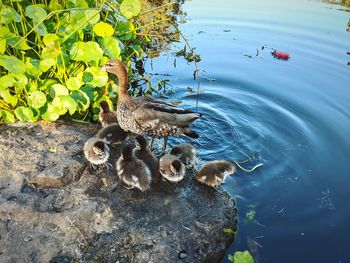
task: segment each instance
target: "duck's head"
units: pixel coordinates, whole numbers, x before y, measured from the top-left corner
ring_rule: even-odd
[[[110,73],[112,73],[118,76],[121,75],[121,74],[126,76],[128,71],[128,70],[125,64],[124,65],[121,61],[115,60],[109,60],[105,65],[101,67],[101,69],[106,71]]]
[[[109,104],[105,101],[101,101],[100,103],[100,107],[103,112],[106,113],[110,112]]]
[[[141,135],[137,135],[139,136],[136,136],[135,140],[136,146],[136,148],[141,150],[141,151],[146,149],[147,147],[147,142],[145,138]]]
[[[127,145],[123,147],[122,152],[122,158],[127,161],[131,161],[133,157],[133,147],[131,145]]]

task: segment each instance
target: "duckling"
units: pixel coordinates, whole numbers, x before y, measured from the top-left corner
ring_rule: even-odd
[[[101,68],[117,76],[119,81],[118,100],[117,115],[119,123],[122,129],[138,134],[145,134],[150,135],[153,139],[155,136],[164,137],[164,143],[162,153],[164,153],[167,145],[168,136],[185,135],[194,138],[199,138],[198,134],[193,131],[189,128],[189,125],[198,118],[201,117],[201,114],[173,106],[160,100],[143,96],[137,97],[133,97],[128,94],[128,85],[127,68],[122,62],[115,60],[110,60]]]
[[[159,170],[159,162],[158,160],[147,147],[147,142],[145,138],[141,135],[139,135],[135,137],[136,147],[135,156],[146,164],[150,170],[152,175],[152,180],[155,184],[159,182],[161,178]]]
[[[200,182],[209,186],[215,187],[219,185],[224,182],[227,177],[228,176],[233,174],[236,170],[236,166],[232,163],[228,161],[224,160],[217,160],[213,161],[210,161],[206,163],[201,167],[199,171],[195,176],[196,180]]]
[[[120,157],[116,163],[116,168],[119,178],[126,184],[132,188],[136,187],[143,192],[149,190],[151,185],[151,171],[143,161],[139,160],[135,157],[133,148],[129,145],[123,146],[122,152]]]
[[[159,164],[160,168],[160,172],[163,177],[172,182],[177,182],[181,181],[184,177],[185,173],[185,167],[183,163],[175,156],[171,155],[165,155],[160,158]]]
[[[99,120],[102,126],[102,127],[106,127],[106,126],[114,123],[118,123],[117,113],[112,110],[111,112],[109,105],[106,101],[101,101],[100,103],[100,107]]]
[[[170,154],[173,155],[174,155],[179,158],[179,159],[188,169],[193,168],[197,160],[197,152],[194,146],[190,144],[186,143],[182,144],[177,145],[171,149]]]
[[[99,131],[96,135],[96,137],[100,139],[109,144],[118,144],[122,142],[128,137],[129,133],[124,131],[125,130],[121,129],[118,123],[113,123],[115,124],[110,124],[106,126],[99,130]]]
[[[93,137],[86,141],[86,142],[84,146],[84,154],[86,158],[91,164],[94,169],[95,167],[94,165],[106,164],[108,169],[108,164],[107,162],[110,156],[110,150],[107,144],[102,140],[98,138],[94,137]]]

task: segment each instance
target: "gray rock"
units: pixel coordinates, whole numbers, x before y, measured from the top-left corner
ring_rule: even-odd
[[[84,158],[82,150],[85,141],[100,128],[96,125],[58,122],[54,123],[39,122],[34,124],[1,125],[0,131],[0,262],[132,262],[219,262],[234,237],[223,233],[223,228],[231,228],[235,218],[235,202],[226,194],[196,183],[188,173],[184,180],[177,184],[162,182],[146,194],[136,190],[128,190],[119,182],[114,169],[106,170],[103,166],[94,171]],[[112,148],[113,154],[110,161],[114,165],[119,155],[119,148]]]

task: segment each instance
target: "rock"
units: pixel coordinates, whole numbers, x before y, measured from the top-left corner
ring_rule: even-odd
[[[219,262],[235,237],[223,233],[223,228],[232,228],[236,217],[235,201],[226,194],[196,183],[192,178],[193,174],[187,174],[184,180],[177,184],[163,182],[149,192],[143,193],[137,190],[128,190],[119,182],[114,167],[108,171],[102,167],[95,170],[87,164],[82,151],[84,142],[98,131],[98,125],[59,122],[53,123],[39,122],[34,124],[1,125],[0,130],[0,235],[0,262],[133,262]],[[111,159],[113,166],[119,155],[119,147],[114,147]]]

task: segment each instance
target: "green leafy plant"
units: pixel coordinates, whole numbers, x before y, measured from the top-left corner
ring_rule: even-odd
[[[99,69],[108,59],[118,59],[123,61],[130,69],[128,74],[133,75],[132,61],[136,61],[143,58],[151,37],[147,28],[165,20],[154,21],[145,25],[138,17],[142,9],[141,1],[137,0],[112,1],[70,0],[66,1],[54,0],[49,1],[45,0],[19,1],[0,1],[0,122],[29,121],[36,121],[40,119],[54,121],[61,117],[76,120],[96,121],[99,110],[99,102],[105,99],[111,106],[117,95],[118,86],[109,79],[106,72]]]
[[[245,250],[246,251],[237,251],[233,254],[235,255],[228,255],[228,260],[235,263],[254,263],[254,259],[252,255],[251,255],[249,251]]]

